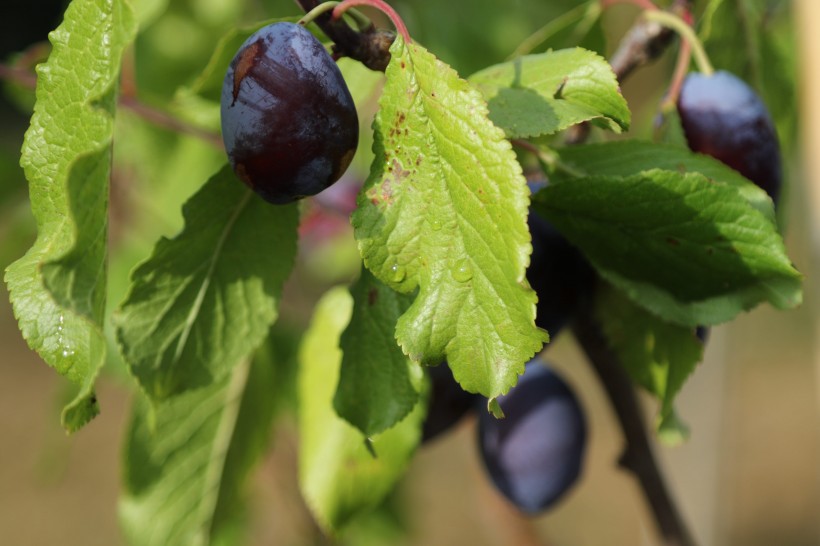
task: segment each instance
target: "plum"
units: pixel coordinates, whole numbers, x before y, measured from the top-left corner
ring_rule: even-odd
[[[508,500],[525,513],[534,514],[547,508],[561,498],[577,480],[580,474],[586,445],[587,429],[582,408],[569,386],[550,368],[532,360],[515,387],[507,394],[497,399],[506,417],[498,420],[486,411],[480,412],[478,434],[480,453],[486,469],[494,485]]]
[[[538,296],[536,315],[536,325],[546,330],[553,337],[569,322],[585,297],[592,293],[596,278],[595,271],[579,250],[566,240],[562,234],[549,222],[531,211],[528,218],[533,250],[526,275],[529,283]],[[534,192],[545,184],[530,182],[530,189]]]
[[[713,74],[691,73],[684,80],[677,103],[683,129],[689,148],[694,151],[711,156],[736,170],[745,177],[767,192],[776,204],[782,183],[781,160],[778,139],[771,117],[765,105],[755,91],[742,80],[727,71],[718,71]]]
[[[245,41],[230,64],[223,83],[221,102],[221,116],[223,141],[233,169],[241,180],[267,201],[276,204],[288,203],[320,192],[339,179],[350,163],[357,147],[359,126],[354,102],[338,67],[321,43],[302,26],[291,23],[274,23],[259,30]]]
[[[428,373],[431,383],[431,390],[427,416],[422,427],[422,442],[427,442],[449,430],[463,418],[474,406],[476,400],[481,398],[480,396],[464,391],[454,378],[449,367],[446,362],[437,366],[428,369]]]

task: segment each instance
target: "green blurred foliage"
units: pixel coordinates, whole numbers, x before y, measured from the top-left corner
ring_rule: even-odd
[[[783,150],[792,150],[797,132],[798,115],[795,106],[797,98],[797,63],[795,35],[793,31],[791,2],[787,0],[702,0],[698,3],[703,12],[700,21],[700,36],[715,68],[729,71],[744,79],[760,92],[775,121]]]
[[[524,40],[549,22],[582,4],[591,4],[575,0],[555,0],[548,2],[536,2],[525,0],[513,0],[501,3],[495,0],[476,0],[467,4],[455,4],[433,0],[403,0],[392,3],[404,19],[413,38],[465,76],[491,65],[504,61]],[[600,26],[594,25],[579,41],[573,33],[575,29],[574,25],[569,25],[536,47],[533,52],[580,45],[604,54],[604,41]]]

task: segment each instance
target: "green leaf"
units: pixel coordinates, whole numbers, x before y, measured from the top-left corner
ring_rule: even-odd
[[[250,354],[263,340],[276,317],[282,286],[292,267],[296,250],[297,205],[272,206],[257,196],[236,178],[229,166],[224,166],[184,207],[185,229],[172,240],[163,238],[157,244],[151,257],[133,272],[130,293],[114,317],[122,353],[131,371],[151,398],[160,399],[217,381],[229,373],[236,363]]]
[[[669,321],[687,326],[710,325],[730,320],[738,313],[767,300],[780,309],[794,307],[801,302],[801,277],[788,260],[783,243],[772,221],[750,205],[736,187],[715,183],[701,174],[656,170],[649,170],[630,176],[595,176],[557,183],[544,188],[534,198],[534,208],[555,224],[560,231],[582,251],[604,277],[627,294],[633,301]]]
[[[312,323],[304,338],[300,354],[300,365],[298,381],[300,438],[299,477],[302,493],[317,520],[328,531],[338,530],[353,519],[376,508],[390,492],[405,470],[420,439],[425,403],[419,403],[405,419],[389,430],[366,440],[359,431],[338,416],[333,409],[333,399],[342,359],[339,339],[350,320],[354,301],[346,289],[340,287],[330,290],[318,303]]]
[[[629,128],[630,112],[625,100],[620,93],[618,82],[608,62],[596,53],[579,48],[574,48],[520,57],[512,61],[489,67],[471,76],[470,80],[484,95],[488,102],[491,122],[504,129],[509,138],[525,138],[552,134],[578,123],[591,120],[599,120],[609,129],[618,132]]]
[[[236,543],[222,539],[235,531],[244,514],[243,488],[248,476],[267,448],[277,399],[273,393],[277,387],[276,367],[253,364],[247,359],[233,368],[230,375],[204,388],[189,391],[170,400],[151,405],[145,397],[138,399],[128,432],[124,452],[124,471],[125,491],[120,503],[120,518],[125,535],[133,546],[200,545]]]
[[[530,247],[527,220],[529,191],[509,142],[486,117],[486,106],[479,93],[447,66],[415,43],[406,46],[399,37],[391,47],[392,58],[386,72],[387,81],[375,122],[375,161],[352,218],[356,237],[366,265],[380,281],[405,294],[419,290],[411,308],[397,321],[396,338],[410,359],[428,364],[441,362],[446,357],[457,381],[467,390],[493,398],[509,390],[530,358],[549,337],[534,325],[536,296],[524,280]]]
[[[422,367],[408,359],[397,344],[394,335],[396,323],[400,315],[408,309],[412,301],[412,296],[397,293],[374,278],[368,270],[363,267],[361,277],[350,289],[354,302],[351,320],[341,337],[342,361],[338,387],[334,399],[334,407],[339,415],[361,431],[365,436],[370,437],[392,427],[410,413],[418,401],[420,383],[423,379]]]
[[[774,205],[766,192],[749,181],[736,171],[710,156],[694,153],[685,148],[671,144],[660,144],[630,140],[568,147],[560,150],[560,161],[574,173],[570,177],[559,171],[550,176],[552,180],[559,181],[580,175],[626,176],[654,169],[661,169],[683,173],[690,172],[697,172],[716,182],[729,185],[737,189],[750,204],[774,222],[775,218]]]
[[[78,430],[99,412],[94,391],[94,381],[105,357],[105,343],[102,332],[106,287],[108,187],[117,83],[123,51],[134,38],[135,24],[128,4],[118,0],[76,0],[68,6],[62,25],[49,35],[53,46],[48,62],[38,67],[37,100],[30,127],[26,134],[21,160],[29,185],[31,205],[38,229],[38,239],[25,255],[7,269],[5,278],[19,326],[29,345],[51,366],[80,388],[76,396],[62,411],[62,424],[70,432]]]
[[[636,305],[618,291],[610,287],[605,287],[597,293],[596,312],[610,346],[633,380],[659,399],[661,406],[657,426],[663,437],[669,440],[683,440],[686,436],[686,428],[678,419],[673,406],[675,398],[686,380],[703,357],[703,345],[698,339],[694,328],[667,323]]]

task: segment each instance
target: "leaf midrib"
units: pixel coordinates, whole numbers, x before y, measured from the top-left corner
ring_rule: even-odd
[[[189,336],[198,316],[211,282],[213,275],[224,245],[236,222],[252,196],[252,191],[248,189],[224,228],[221,234],[211,258],[209,265],[190,311],[186,318],[185,324],[179,338],[173,358],[171,362],[171,366],[175,366],[179,361],[185,348]]]

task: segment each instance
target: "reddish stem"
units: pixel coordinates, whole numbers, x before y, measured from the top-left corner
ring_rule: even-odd
[[[661,103],[661,110],[665,112],[670,109],[676,104],[682,85],[683,81],[688,73],[691,62],[691,44],[687,41],[682,39],[674,72],[666,95]]]
[[[617,4],[631,4],[636,6],[644,10],[655,10],[660,9],[650,0],[600,0],[600,4],[602,9],[606,9],[611,6]]]
[[[338,20],[347,9],[358,6],[369,6],[379,10],[386,14],[394,25],[397,31],[403,38],[405,42],[409,44],[411,40],[409,33],[402,19],[392,7],[382,0],[342,0],[333,10],[332,20]]]
[[[30,71],[0,63],[0,80],[7,80],[12,81],[22,86],[32,89],[36,88],[36,74]]]

